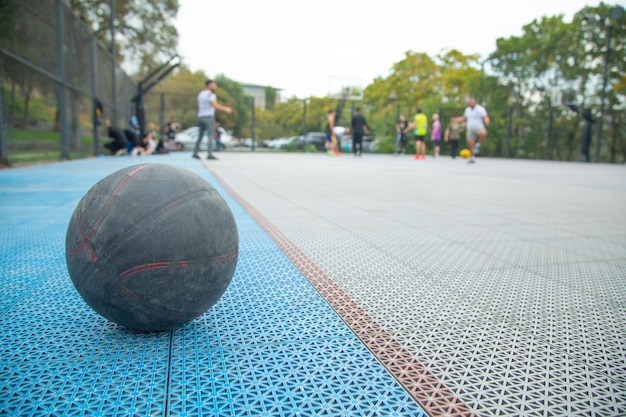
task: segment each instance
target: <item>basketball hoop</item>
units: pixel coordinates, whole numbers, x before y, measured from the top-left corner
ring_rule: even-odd
[[[553,87],[550,93],[551,94],[550,99],[551,106],[556,107],[561,106],[563,103],[563,97],[561,89],[558,87]]]
[[[345,100],[359,101],[363,100],[363,91],[362,80],[357,77],[331,76],[329,79],[328,97],[331,98]]]

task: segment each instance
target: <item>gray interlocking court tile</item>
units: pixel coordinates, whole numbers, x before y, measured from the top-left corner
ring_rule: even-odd
[[[626,414],[626,184],[624,166],[480,158],[475,166],[447,158],[421,160],[378,155],[329,157],[321,155],[224,155],[221,161],[206,166],[316,264],[372,318],[478,414],[485,416],[563,416],[580,415],[613,416]]]

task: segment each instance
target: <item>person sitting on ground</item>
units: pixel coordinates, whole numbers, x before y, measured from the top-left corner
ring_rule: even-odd
[[[165,126],[163,130],[164,134],[160,139],[156,149],[158,153],[166,153],[175,151],[179,151],[183,150],[184,146],[183,144],[176,141],[176,136],[181,126],[176,120],[173,115]]]
[[[109,149],[111,155],[123,155],[127,154],[128,141],[123,131],[119,128],[111,125],[110,120],[106,119],[106,125],[108,128],[108,137],[110,138],[110,142],[103,144],[105,148]]]
[[[154,153],[156,149],[156,144],[154,140],[155,131],[150,131],[144,136],[142,145],[137,147],[138,154],[143,155],[149,155]]]
[[[133,155],[137,153],[136,148],[141,144],[137,135],[133,129],[124,129],[123,131],[126,137],[128,142],[127,146],[127,150],[129,154]]]

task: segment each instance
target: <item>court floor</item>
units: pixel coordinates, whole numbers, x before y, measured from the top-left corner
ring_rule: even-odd
[[[0,273],[3,285],[0,291],[0,415],[269,416],[445,416],[614,416],[626,414],[626,193],[625,166],[481,159],[474,165],[446,158],[421,161],[382,155],[328,157],[320,154],[231,153],[220,153],[218,161],[195,160],[187,153],[141,157],[103,157],[0,171]],[[65,264],[65,234],[71,213],[87,190],[100,179],[118,169],[140,163],[170,163],[201,175],[221,193],[236,218],[240,241],[239,261],[231,284],[218,303],[204,315],[177,330],[161,333],[136,333],[105,320],[86,306],[72,285]]]

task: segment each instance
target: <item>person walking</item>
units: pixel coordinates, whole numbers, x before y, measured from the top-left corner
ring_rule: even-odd
[[[217,87],[215,80],[208,79],[205,84],[205,89],[200,92],[197,97],[198,107],[198,137],[192,157],[199,159],[198,153],[204,133],[207,132],[208,140],[208,154],[207,159],[218,160],[213,154],[213,138],[215,130],[215,111],[222,111],[229,114],[232,113],[231,107],[221,105],[217,101],[217,96],[214,94]]]
[[[470,159],[467,163],[475,163],[475,155],[479,153],[480,147],[487,135],[486,127],[491,123],[486,109],[478,103],[474,97],[470,96],[468,99],[468,105],[460,119],[466,123],[468,147],[470,151]]]
[[[335,128],[336,127],[335,122],[336,111],[334,109],[330,109],[327,114],[326,137],[326,145],[327,155],[332,156],[339,156],[340,154],[338,147],[338,143]]]
[[[438,159],[441,145],[441,135],[442,131],[441,124],[439,120],[439,115],[435,113],[432,117],[432,122],[431,133],[430,137],[433,148],[434,157]]]
[[[357,107],[353,116],[351,120],[352,142],[352,146],[354,155],[360,157],[362,153],[362,142],[364,134],[369,132],[369,127],[364,117],[361,113],[360,107]]]
[[[452,159],[456,159],[458,147],[462,132],[465,128],[464,124],[460,118],[456,117],[452,117],[444,133],[444,141],[450,143],[451,149],[451,155]]]
[[[428,131],[428,121],[427,116],[423,113],[421,108],[418,108],[413,122],[410,123],[408,128],[405,130],[405,134],[409,129],[414,129],[415,137],[415,155],[414,159],[419,160],[425,159],[425,141],[426,135]]]
[[[396,125],[396,132],[395,155],[399,154],[404,155],[406,150],[406,132],[408,129],[409,123],[406,118],[406,114],[400,114],[399,119]]]

